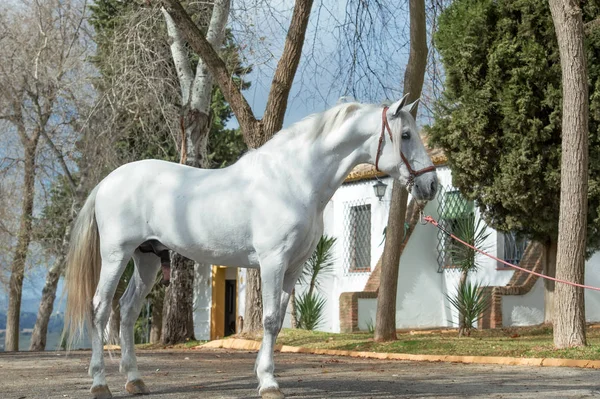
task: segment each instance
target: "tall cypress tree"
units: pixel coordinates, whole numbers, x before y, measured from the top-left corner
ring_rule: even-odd
[[[436,108],[434,124],[428,129],[433,144],[445,149],[452,171],[453,183],[468,198],[477,202],[487,223],[494,228],[503,231],[515,231],[546,244],[550,258],[555,260],[558,220],[560,183],[561,107],[561,69],[557,40],[548,3],[544,0],[456,0],[441,15],[435,42],[442,57],[446,73],[445,91]],[[600,249],[600,153],[600,30],[589,28],[586,47],[589,68],[590,102],[589,137],[590,149],[588,236],[588,254]],[[584,23],[600,17],[600,1],[592,0],[584,4]],[[547,273],[553,274],[556,265],[548,264]],[[552,283],[546,287],[553,290]]]

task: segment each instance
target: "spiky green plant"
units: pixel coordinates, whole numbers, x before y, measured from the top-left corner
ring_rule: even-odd
[[[320,289],[320,282],[319,277],[330,274],[334,265],[334,256],[332,250],[337,238],[323,235],[320,239],[311,257],[306,261],[300,281],[303,283],[308,285],[308,292],[312,294],[315,288]]]
[[[471,283],[470,281],[466,281],[460,284],[459,283],[458,291],[455,297],[447,296],[448,300],[454,308],[458,310],[459,316],[459,323],[460,327],[459,336],[470,336],[476,322],[489,307],[491,303],[489,296],[485,295],[479,283]]]
[[[311,330],[317,327],[323,319],[323,313],[326,300],[315,292],[315,289],[320,289],[320,278],[331,273],[334,263],[333,247],[337,238],[323,235],[320,239],[312,255],[306,262],[299,282],[309,286],[307,291],[302,294],[298,295],[293,291],[291,300],[293,323],[298,328]]]
[[[487,230],[487,227],[481,218],[476,220],[474,213],[467,216],[455,219],[453,223],[452,233],[463,241],[473,246],[482,250],[486,250],[485,243],[490,234]],[[451,257],[451,265],[459,268],[461,272],[466,273],[477,271],[480,266],[477,257],[477,251],[456,241],[454,241],[449,244],[448,252]]]
[[[315,330],[323,320],[324,316],[323,312],[325,306],[326,300],[317,293],[311,293],[307,291],[296,297],[297,323],[297,327],[306,330]]]
[[[452,306],[458,311],[459,319],[459,336],[470,335],[473,324],[480,316],[485,309],[484,303],[479,303],[480,298],[479,287],[478,283],[472,285],[468,280],[468,274],[478,270],[480,266],[476,250],[455,241],[449,245],[448,252],[451,257],[452,265],[456,267],[460,270],[461,274],[456,297],[451,297],[447,296]],[[463,217],[453,220],[453,234],[460,239],[474,247],[483,250],[487,250],[486,241],[490,234],[487,230],[486,224],[480,219],[476,219],[474,214],[471,213]],[[471,292],[475,286],[478,292]]]

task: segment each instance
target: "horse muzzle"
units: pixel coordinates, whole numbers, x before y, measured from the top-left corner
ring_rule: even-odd
[[[412,194],[415,199],[421,201],[429,201],[434,199],[437,193],[439,183],[438,180],[437,173],[434,171],[430,171],[428,172],[416,177],[414,180],[414,185],[412,190]]]

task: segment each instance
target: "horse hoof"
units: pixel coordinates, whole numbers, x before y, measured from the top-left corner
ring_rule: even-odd
[[[112,394],[107,385],[100,385],[96,386],[93,386],[90,391],[93,399],[110,399],[112,398]]]
[[[285,397],[284,395],[279,389],[275,388],[268,388],[266,389],[261,391],[260,394],[262,399],[284,399]]]
[[[150,392],[150,391],[145,384],[141,379],[135,379],[137,380],[128,381],[125,386],[126,390],[129,394],[138,395],[142,395],[151,393]]]

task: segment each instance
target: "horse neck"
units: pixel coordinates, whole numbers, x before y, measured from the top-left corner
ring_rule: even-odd
[[[311,137],[309,133],[300,133],[286,140],[271,146],[265,146],[265,150],[278,153],[281,161],[287,165],[292,165],[292,169],[288,168],[282,168],[286,172],[286,178],[296,184],[296,189],[306,202],[316,202],[317,208],[322,211],[337,189],[341,186],[348,174],[356,165],[370,161],[370,149],[373,139],[370,135],[363,133],[365,124],[360,122],[361,117],[354,120],[350,120],[334,131],[324,133],[317,137]]]

